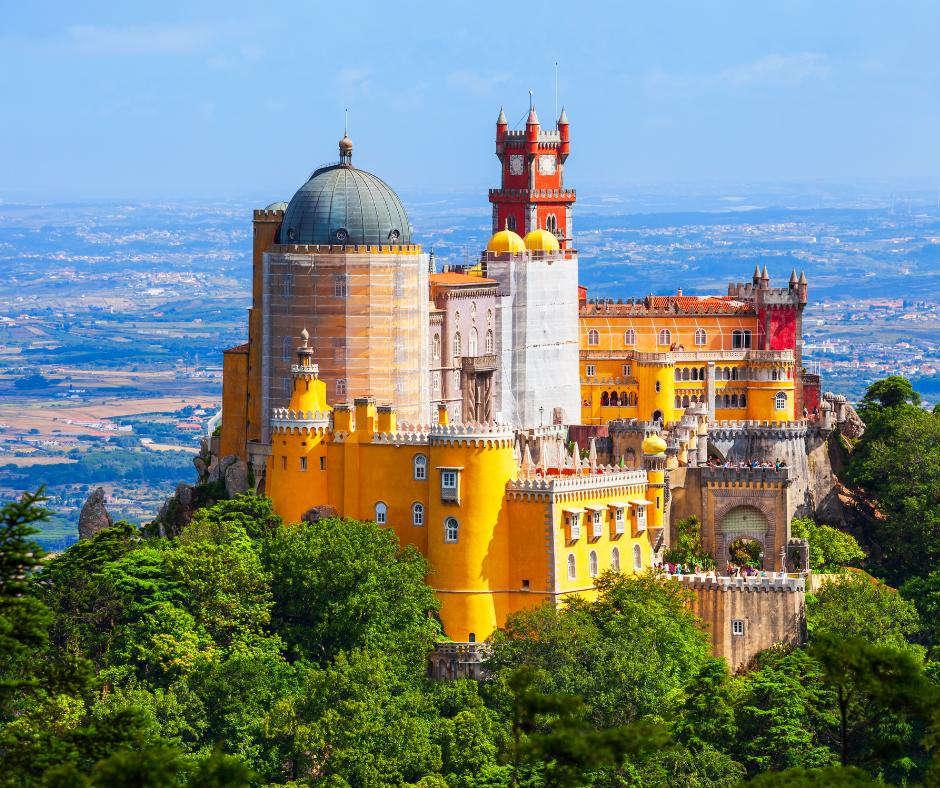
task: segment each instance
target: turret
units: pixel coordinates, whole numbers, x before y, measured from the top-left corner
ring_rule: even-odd
[[[768,271],[766,264],[760,276],[760,289],[765,290],[770,290],[770,279]]]
[[[558,128],[560,140],[559,158],[563,165],[569,155],[569,125],[564,106],[563,107],[558,122]]]
[[[534,106],[532,106],[527,119],[525,133],[526,139],[525,148],[528,172],[528,188],[531,192],[535,187],[535,177],[536,169],[534,165],[538,152],[538,139],[540,124]]]
[[[502,162],[505,154],[505,147],[504,140],[508,125],[506,117],[502,105],[500,111],[496,124],[496,154]]]
[[[650,534],[650,543],[656,545],[661,534],[664,544],[668,545],[669,539],[668,535],[663,533],[664,523],[666,451],[667,447],[666,441],[658,435],[654,434],[644,440],[641,447],[643,467],[647,474],[648,485],[646,498],[651,504],[647,519],[648,527],[655,532]]]
[[[756,265],[754,273],[752,277],[752,283],[754,290],[758,289],[760,284],[761,274],[759,265]]]
[[[808,295],[808,282],[802,269],[797,285],[798,296],[800,303],[805,304],[807,303]]]
[[[788,290],[791,294],[797,286],[798,280],[794,268],[792,271],[791,276],[788,283]]]

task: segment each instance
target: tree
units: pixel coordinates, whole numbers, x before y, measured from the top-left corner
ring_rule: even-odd
[[[903,751],[900,737],[885,735],[884,726],[900,718],[930,718],[938,698],[938,690],[927,681],[916,658],[907,651],[875,645],[860,637],[844,638],[828,632],[820,635],[810,652],[819,664],[823,676],[836,687],[839,719],[837,741],[842,766],[870,761],[895,761]]]
[[[917,609],[920,619],[920,642],[928,646],[928,658],[936,660],[937,656],[937,649],[940,644],[940,571],[933,571],[926,578],[916,577],[909,579],[900,589],[901,596],[913,603]]]
[[[721,658],[710,658],[704,662],[697,674],[685,690],[685,694],[677,706],[673,731],[677,739],[695,749],[711,745],[723,752],[732,749],[738,737],[736,709],[741,693],[741,682],[734,682],[729,673],[727,662]]]
[[[876,407],[885,408],[896,408],[908,402],[915,406],[919,405],[921,401],[920,395],[915,391],[908,380],[900,376],[890,376],[886,379],[877,381],[868,387],[862,401],[863,407],[869,409]]]
[[[882,788],[884,783],[874,780],[864,771],[855,767],[841,768],[830,767],[823,769],[790,769],[780,772],[769,772],[757,776],[746,783],[749,788],[778,788],[783,785],[789,788]]]
[[[701,527],[696,516],[692,515],[686,520],[679,520],[676,525],[676,539],[673,548],[665,551],[663,560],[668,563],[679,564],[687,566],[700,566],[707,571],[715,569],[715,562],[711,554],[704,549],[701,538]]]
[[[841,571],[845,566],[854,566],[866,558],[856,539],[850,535],[824,524],[816,524],[811,518],[794,518],[791,523],[791,533],[794,538],[805,538],[809,541],[811,570],[816,573],[833,573]]]
[[[912,644],[921,629],[916,607],[896,591],[862,573],[848,573],[833,580],[824,582],[821,588],[807,603],[807,627],[812,637],[816,638],[825,632],[844,638],[855,636],[864,638],[871,643],[909,651],[923,657],[923,648]]]
[[[285,525],[271,533],[260,551],[265,568],[271,573],[274,605],[272,612],[272,628],[285,640],[293,659],[311,659],[325,666],[341,651],[357,649],[378,649],[397,656],[416,674],[423,675],[426,653],[441,634],[435,616],[440,604],[424,580],[432,567],[412,545],[401,548],[394,533],[371,522],[334,518],[314,522]]]

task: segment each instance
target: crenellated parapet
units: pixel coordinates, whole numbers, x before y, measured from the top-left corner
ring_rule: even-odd
[[[618,495],[627,496],[644,494],[647,484],[647,473],[641,470],[622,470],[607,466],[602,473],[581,475],[549,476],[541,478],[522,478],[509,480],[506,485],[507,500],[529,500],[563,502],[571,500]]]
[[[810,426],[810,421],[802,419],[792,421],[724,420],[709,422],[708,427],[708,439],[714,441],[725,440],[737,440],[745,435],[776,440],[800,440],[804,439]],[[762,457],[754,459],[768,459]]]
[[[374,444],[402,446],[405,445],[428,445],[429,441],[429,428],[425,428],[424,431],[412,430],[401,430],[390,433],[373,433],[371,441]]]
[[[715,577],[711,575],[669,575],[670,579],[674,580],[696,591],[711,591],[721,593],[733,592],[746,593],[800,593],[806,590],[806,575],[800,574],[796,576],[774,577]]]
[[[703,483],[721,485],[744,485],[761,484],[788,485],[790,480],[790,469],[786,467],[777,468],[771,467],[717,467],[705,465],[701,470]]]
[[[429,444],[433,446],[450,447],[512,447],[514,443],[514,432],[511,426],[507,424],[482,423],[466,424],[436,424],[431,426],[428,437]]]
[[[579,317],[597,317],[606,316],[629,317],[672,317],[680,315],[754,315],[754,305],[733,300],[676,296],[648,296],[641,299],[618,300],[616,303],[611,299],[588,300],[579,310]]]

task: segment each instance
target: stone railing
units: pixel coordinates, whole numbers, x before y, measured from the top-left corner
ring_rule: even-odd
[[[671,579],[697,590],[711,590],[721,592],[784,592],[788,591],[793,593],[806,591],[806,578],[804,574],[780,576],[774,572],[774,576],[764,577],[725,577],[721,576],[717,578],[710,574],[702,575],[689,574],[677,575],[666,575]]]
[[[603,473],[562,476],[549,476],[541,478],[513,479],[507,482],[506,489],[508,493],[524,493],[535,492],[550,493],[593,492],[626,485],[647,484],[647,473],[642,470],[620,470],[606,465]]]
[[[785,483],[790,480],[790,467],[775,468],[771,467],[758,468],[746,467],[717,467],[705,465],[702,468],[702,481],[719,483],[728,482],[756,481]]]
[[[786,364],[795,362],[794,352],[790,350],[751,350],[673,351],[651,352],[626,349],[586,350],[582,348],[579,352],[579,359],[587,360],[632,359],[642,363],[710,362],[708,361],[725,362],[741,361],[753,364],[772,363]]]
[[[496,354],[488,354],[490,355],[470,356],[463,356],[461,359],[461,367],[464,372],[480,372],[495,371],[498,367]]]
[[[513,445],[515,437],[514,430],[510,424],[484,423],[468,423],[449,425],[433,424],[429,430],[429,441],[437,441],[443,444],[452,442],[459,443],[464,441],[475,446],[486,445],[492,443]]]

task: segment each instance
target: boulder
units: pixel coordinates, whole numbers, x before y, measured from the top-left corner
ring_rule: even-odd
[[[224,475],[227,468],[238,460],[237,455],[226,455],[209,468],[209,482],[213,483],[224,479]]]
[[[193,486],[180,482],[177,487],[175,493],[175,498],[178,502],[187,507],[191,506],[194,500],[194,496],[195,490]]]
[[[320,520],[338,516],[338,512],[334,507],[327,505],[323,505],[313,507],[305,512],[301,517],[302,522],[316,522]]]
[[[204,477],[208,472],[209,468],[205,461],[200,457],[198,456],[193,458],[193,463],[197,471],[197,473],[200,478]]]
[[[92,538],[97,532],[112,527],[114,522],[105,505],[105,494],[103,488],[99,487],[88,497],[82,508],[79,519],[78,530],[80,540]]]
[[[839,425],[841,432],[847,437],[854,440],[859,439],[864,434],[865,425],[853,407],[847,404],[845,407],[846,418],[844,423]]]
[[[246,494],[249,490],[248,475],[249,467],[247,462],[235,457],[235,461],[225,466],[224,475],[225,489],[230,500],[237,495]]]

